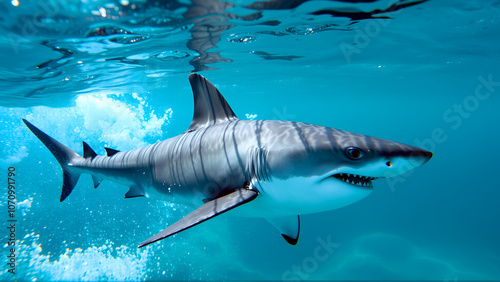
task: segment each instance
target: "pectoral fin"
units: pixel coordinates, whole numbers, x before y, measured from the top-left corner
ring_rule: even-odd
[[[163,239],[187,229],[241,205],[249,202],[256,198],[258,194],[256,191],[244,188],[240,188],[231,193],[219,198],[209,201],[183,218],[147,240],[138,245],[139,248]]]
[[[126,193],[125,198],[132,198],[139,197],[143,197],[145,196],[144,189],[141,187],[136,185],[132,185],[134,186],[131,186],[128,192]]]
[[[281,233],[283,237],[288,243],[292,245],[296,245],[298,241],[300,232],[300,216],[290,216],[270,217],[266,218],[269,222],[275,226]]]
[[[99,186],[103,179],[101,178],[96,177],[98,176],[92,175],[93,185],[94,183],[94,188],[97,188]]]

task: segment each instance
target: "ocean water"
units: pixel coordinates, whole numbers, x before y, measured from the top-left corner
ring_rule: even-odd
[[[8,272],[8,230],[2,227],[2,266],[0,280],[359,280],[500,280],[500,185],[498,181],[500,132],[500,1],[431,0],[425,1],[382,0],[294,1],[168,1],[67,1],[13,0],[0,3],[0,153],[0,162],[5,184],[9,166],[16,169],[16,256],[15,275]],[[297,246],[289,246],[269,223],[262,219],[244,219],[223,215],[180,234],[138,250],[136,245],[189,213],[191,209],[162,197],[123,199],[128,188],[106,180],[94,190],[90,176],[83,176],[72,194],[61,204],[59,200],[63,172],[54,157],[20,120],[27,119],[54,138],[80,153],[82,140],[103,155],[105,146],[123,150],[133,149],[178,135],[188,129],[194,108],[187,76],[197,71],[215,84],[241,119],[272,119],[302,121],[398,141],[433,151],[432,161],[398,178],[375,181],[373,194],[363,200],[338,210],[302,216],[301,236]],[[5,226],[8,219],[7,188],[0,194]]]

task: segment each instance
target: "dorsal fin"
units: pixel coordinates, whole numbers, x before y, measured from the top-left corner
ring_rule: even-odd
[[[114,155],[119,152],[121,151],[110,148],[104,147],[106,148],[104,148],[108,157],[110,157]]]
[[[83,156],[85,159],[90,158],[92,159],[93,158],[97,156],[97,155],[93,150],[86,142],[82,142],[83,144]]]
[[[194,110],[193,119],[188,131],[192,131],[202,127],[206,127],[220,122],[238,119],[224,98],[212,83],[202,76],[196,73],[189,74],[190,83],[192,88],[194,99]]]

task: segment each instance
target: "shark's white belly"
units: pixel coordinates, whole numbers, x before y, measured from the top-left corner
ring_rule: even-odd
[[[303,177],[295,177],[284,180],[279,179],[268,182],[261,182],[257,185],[259,192],[259,196],[253,201],[239,208],[234,214],[243,216],[254,217],[265,217],[271,213],[277,215],[297,215],[315,213],[341,208],[358,201],[368,196],[373,189],[356,187],[333,180],[326,180],[319,182],[315,179]]]

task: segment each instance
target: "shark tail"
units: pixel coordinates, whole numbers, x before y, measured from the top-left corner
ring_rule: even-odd
[[[74,171],[71,166],[71,161],[78,158],[82,158],[79,154],[52,138],[43,132],[25,119],[21,119],[25,124],[42,143],[47,147],[57,160],[61,166],[63,170],[63,183],[62,192],[60,198],[61,202],[65,200],[70,194],[74,188],[77,183],[81,173]]]

